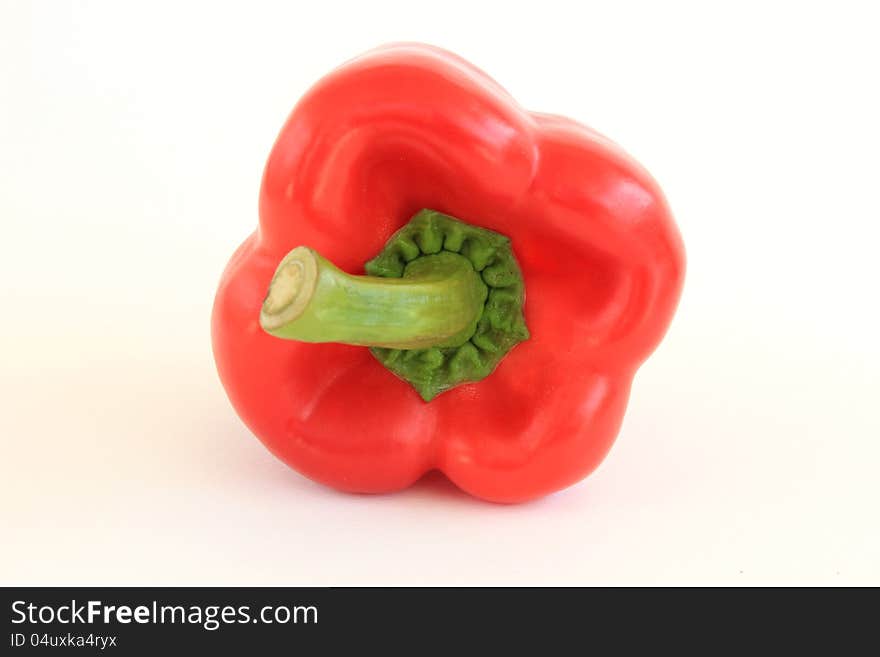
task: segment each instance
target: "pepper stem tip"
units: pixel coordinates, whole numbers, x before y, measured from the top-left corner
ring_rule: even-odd
[[[260,323],[263,329],[270,332],[298,318],[308,305],[314,293],[318,275],[317,254],[306,246],[299,246],[288,253],[279,264],[274,274],[260,312]]]

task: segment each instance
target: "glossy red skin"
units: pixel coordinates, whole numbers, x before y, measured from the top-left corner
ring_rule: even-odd
[[[430,469],[439,469],[460,488],[477,497],[498,502],[523,502],[569,486],[589,474],[605,457],[622,423],[633,374],[666,332],[682,289],[685,266],[684,247],[661,191],[649,174],[610,140],[566,118],[528,113],[482,72],[448,52],[422,45],[402,44],[380,48],[341,66],[316,84],[298,103],[277,139],[266,166],[261,192],[259,229],[240,246],[225,269],[216,297],[212,322],[214,355],[224,387],[241,418],[274,454],[307,477],[344,491],[378,493],[406,488]],[[411,386],[385,369],[365,348],[335,344],[308,344],[274,338],[261,330],[257,317],[277,262],[294,246],[308,245],[355,274],[417,210],[429,207],[509,236],[523,272],[527,296],[525,315],[532,337],[514,348],[489,378],[448,391],[426,404]]]

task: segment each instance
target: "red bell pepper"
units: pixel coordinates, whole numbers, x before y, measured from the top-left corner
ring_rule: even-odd
[[[526,112],[488,76],[449,52],[421,45],[392,45],[368,53],[329,73],[300,100],[282,129],[267,162],[261,190],[259,228],[236,251],[225,270],[215,300],[212,323],[213,347],[220,377],[239,416],[275,455],[309,478],[346,491],[377,493],[404,488],[435,468],[464,490],[487,501],[514,502],[532,499],[573,484],[591,472],[607,453],[621,425],[634,373],[661,340],[673,316],[683,284],[685,260],[681,239],[660,189],[646,171],[606,137],[565,118]],[[369,260],[370,277],[356,276]]]

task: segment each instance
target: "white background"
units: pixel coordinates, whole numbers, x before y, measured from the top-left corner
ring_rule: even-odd
[[[880,584],[880,470],[878,268],[880,197],[877,17],[869,3],[561,3],[397,2],[219,3],[3,2],[0,7],[0,484],[1,584]],[[664,187],[681,227],[690,257],[684,297],[667,339],[638,374],[626,420],[612,454],[589,480],[534,504],[503,507],[474,501],[436,477],[401,494],[375,497],[341,495],[307,481],[277,461],[244,428],[225,399],[210,353],[209,316],[215,285],[230,253],[255,225],[259,176],[273,139],[299,95],[331,68],[366,49],[396,39],[444,45],[490,73],[528,108],[572,116],[611,136],[645,164]]]

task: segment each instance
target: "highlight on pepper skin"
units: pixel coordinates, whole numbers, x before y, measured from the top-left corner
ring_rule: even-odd
[[[679,233],[659,186],[634,159],[597,133],[570,120],[526,112],[489,77],[451,53],[419,44],[397,44],[373,50],[333,71],[305,94],[285,123],[269,155],[260,190],[260,226],[231,257],[217,290],[212,318],[212,341],[218,372],[232,404],[247,426],[275,455],[308,478],[347,492],[380,493],[404,489],[430,470],[439,470],[470,495],[494,502],[522,502],[574,485],[596,468],[611,447],[622,422],[634,373],[659,343],[671,322],[683,284],[686,257]]]

